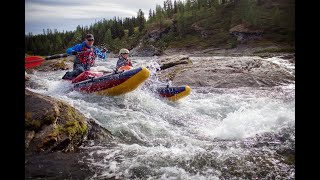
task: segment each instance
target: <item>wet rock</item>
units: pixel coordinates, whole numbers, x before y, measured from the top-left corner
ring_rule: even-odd
[[[26,179],[35,179],[39,178],[48,179],[52,178],[57,179],[83,179],[87,177],[91,177],[94,173],[90,169],[87,164],[79,160],[84,156],[85,150],[80,147],[81,146],[97,145],[101,143],[110,143],[113,139],[112,133],[100,125],[93,119],[88,119],[77,110],[68,104],[51,97],[36,93],[26,89],[25,92],[25,175]]]
[[[225,57],[220,59],[216,59],[213,57],[204,58],[198,63],[178,63],[181,59],[171,56],[164,58],[160,61],[160,65],[167,68],[158,72],[158,74],[161,80],[170,79],[174,85],[186,85],[198,87],[205,87],[207,86],[219,88],[255,87],[270,87],[293,82],[295,79],[294,73],[292,74],[285,69],[274,63],[258,57],[250,57],[246,58],[240,57]]]
[[[66,151],[72,151],[81,143],[83,138],[86,134],[88,130],[86,118],[71,106],[63,102],[56,100],[51,97],[35,93],[31,91],[26,89],[25,92],[25,125],[26,139],[29,139],[25,147],[27,153],[42,152],[47,152],[59,150]],[[33,138],[30,138],[30,132],[27,131],[35,132]]]
[[[192,64],[192,62],[189,58],[189,56],[183,55],[177,55],[179,56],[175,56],[168,58],[161,58],[160,57],[159,62],[161,65],[160,67],[162,71],[163,70],[180,64]]]
[[[81,161],[83,154],[81,153],[65,153],[57,151],[59,152],[46,153],[34,155],[27,155],[25,158],[25,179],[86,179],[93,176],[95,174],[90,169],[87,164]]]
[[[96,145],[99,144],[108,143],[112,140],[114,139],[111,132],[103,127],[94,120],[92,119],[91,118],[88,122],[88,125],[89,131],[87,135],[86,140],[84,143],[85,146],[87,143],[87,141],[94,141],[92,142]]]
[[[26,153],[36,153],[58,151],[68,152],[77,150],[79,146],[83,143],[84,139],[94,140],[96,143],[107,142],[111,140],[112,136],[111,132],[100,126],[92,119],[88,119],[77,110],[68,104],[48,96],[36,93],[26,89],[25,92],[25,138],[26,136],[25,149]]]

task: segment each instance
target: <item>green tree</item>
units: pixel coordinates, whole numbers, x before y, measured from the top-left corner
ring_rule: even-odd
[[[158,23],[159,28],[161,29],[163,25],[164,21],[164,16],[163,11],[160,5],[156,5],[156,20]]]
[[[142,32],[143,31],[145,27],[145,23],[146,21],[144,15],[144,14],[140,8],[137,14],[137,17],[139,29],[139,32]]]
[[[128,35],[129,37],[133,35],[134,33],[134,26],[132,21],[129,22],[128,31]]]
[[[104,42],[106,42],[107,46],[112,49],[116,48],[113,46],[113,40],[112,36],[111,29],[108,29],[105,34],[105,37]]]

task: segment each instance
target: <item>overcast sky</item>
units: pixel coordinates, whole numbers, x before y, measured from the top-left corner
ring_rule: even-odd
[[[97,21],[104,19],[112,19],[115,17],[128,17],[137,16],[138,9],[141,9],[147,18],[149,14],[149,9],[155,10],[157,4],[163,6],[164,0],[25,0],[25,34],[32,32],[34,35],[43,33],[43,29],[50,29],[52,30],[56,29],[61,32],[63,31],[71,31],[75,30],[77,25],[84,26],[89,26]]]

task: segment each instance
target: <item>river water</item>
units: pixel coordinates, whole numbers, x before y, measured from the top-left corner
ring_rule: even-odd
[[[253,88],[249,87],[229,89],[204,87],[191,87],[191,94],[177,102],[172,102],[162,99],[152,92],[142,86],[135,90],[124,95],[112,97],[81,93],[72,90],[70,83],[61,79],[66,70],[50,72],[43,72],[37,71],[29,76],[41,86],[27,88],[32,91],[51,96],[67,102],[112,132],[115,137],[121,141],[112,142],[108,145],[94,145],[82,147],[86,152],[79,161],[89,165],[94,174],[86,179],[199,179],[295,179],[295,167],[294,163],[295,147],[295,83],[273,87]],[[134,66],[155,66],[156,57],[137,58],[132,58]],[[110,57],[107,62],[97,61],[95,70],[112,70],[117,60]],[[277,63],[293,74],[295,67],[276,57],[265,59]],[[195,63],[201,63],[201,57],[189,57]],[[156,83],[157,79],[150,79]]]

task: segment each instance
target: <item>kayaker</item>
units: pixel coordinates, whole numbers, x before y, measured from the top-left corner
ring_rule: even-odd
[[[124,48],[120,49],[118,57],[117,66],[116,64],[116,69],[118,69],[123,66],[131,66],[132,68],[132,63],[130,59],[128,58],[129,56],[129,50]]]
[[[94,65],[96,57],[98,57],[105,61],[106,57],[106,53],[105,55],[106,48],[101,51],[97,47],[93,46],[94,40],[94,36],[91,34],[87,34],[84,41],[83,42],[72,47],[67,49],[66,53],[71,55],[75,55],[73,67],[73,71],[69,71],[61,78],[64,79],[72,79],[76,77],[83,72],[89,70]]]

